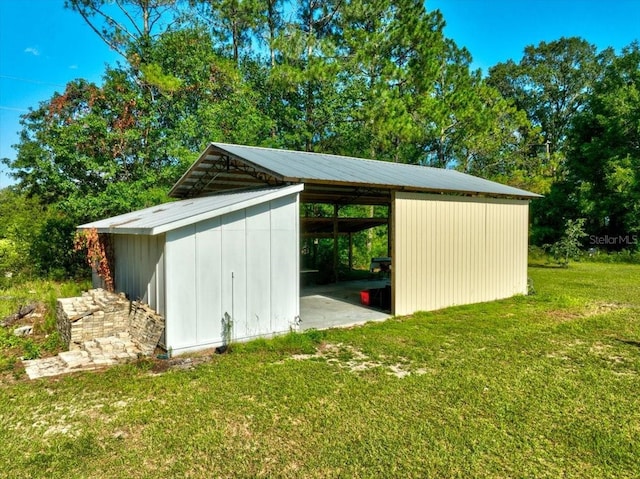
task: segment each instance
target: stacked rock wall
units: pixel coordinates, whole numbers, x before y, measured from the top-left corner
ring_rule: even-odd
[[[61,338],[68,346],[69,350],[79,349],[82,343],[94,339],[116,336],[120,333],[129,333],[132,339],[145,354],[152,354],[164,330],[164,319],[145,304],[138,302],[131,302],[122,294],[111,293],[102,289],[95,289],[84,293],[80,297],[59,299],[57,303],[57,328]]]
[[[131,311],[129,315],[129,333],[132,339],[139,346],[143,353],[147,355],[152,354],[164,330],[165,324],[164,318],[153,310],[148,305],[136,301],[131,304]]]

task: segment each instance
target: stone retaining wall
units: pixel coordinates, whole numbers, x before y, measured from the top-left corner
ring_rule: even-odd
[[[119,333],[129,333],[132,339],[145,354],[152,354],[164,330],[164,318],[151,309],[148,305],[136,301],[131,303],[123,294],[111,293],[102,289],[94,289],[83,293],[81,297],[59,299],[57,303],[57,328],[61,338],[68,346],[69,350],[78,350],[84,342],[97,338],[115,336]]]
[[[164,318],[153,310],[146,304],[136,301],[131,303],[131,308],[129,316],[129,333],[132,339],[138,346],[141,350],[143,354],[148,355],[152,354],[160,339],[164,330],[165,324]]]

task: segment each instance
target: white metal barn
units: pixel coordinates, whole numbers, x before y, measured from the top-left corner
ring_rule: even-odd
[[[233,320],[232,340],[239,341],[286,332],[298,322],[300,311],[300,237],[320,233],[337,241],[338,235],[387,223],[391,266],[391,313],[398,315],[503,298],[527,292],[528,207],[536,194],[450,170],[322,154],[216,143],[212,143],[172,189],[169,195],[182,200],[80,226],[113,234],[116,290],[124,292],[132,299],[142,299],[164,316],[167,324],[164,345],[176,353],[223,344],[223,319],[225,315]],[[339,208],[348,204],[387,206],[388,218],[339,218]],[[334,218],[300,218],[300,203],[334,204]],[[334,245],[334,272],[339,257]]]
[[[298,243],[299,194],[304,185],[294,185],[178,201],[83,225],[79,229],[96,228],[99,233],[112,233],[115,262],[114,282],[118,291],[125,292],[130,298],[143,300],[166,318],[164,346],[175,353],[223,345],[225,317],[231,319],[232,330],[230,334],[234,341],[243,341],[258,337],[288,332],[295,324],[299,315],[299,266]]]
[[[397,315],[504,298],[527,293],[528,214],[529,201],[540,195],[452,170],[331,155],[218,143],[212,143],[173,188],[170,194],[177,198],[193,197],[237,189],[303,183],[300,202],[333,204],[336,208],[348,204],[388,206],[389,256],[392,260],[391,277],[391,313]],[[362,222],[362,218],[340,218],[336,214],[324,232],[336,236]],[[301,218],[302,235],[308,225],[314,225],[318,218]]]

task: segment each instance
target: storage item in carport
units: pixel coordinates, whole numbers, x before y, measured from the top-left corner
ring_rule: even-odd
[[[370,306],[370,290],[363,290],[361,291],[360,292],[360,302],[364,305]]]

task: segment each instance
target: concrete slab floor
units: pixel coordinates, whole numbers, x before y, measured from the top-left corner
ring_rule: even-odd
[[[336,327],[346,327],[365,323],[371,321],[382,321],[392,316],[387,312],[362,305],[360,301],[360,291],[369,289],[382,288],[389,284],[388,280],[363,280],[308,287],[301,290],[300,309],[300,316],[301,320],[300,331],[311,329],[326,329]]]

